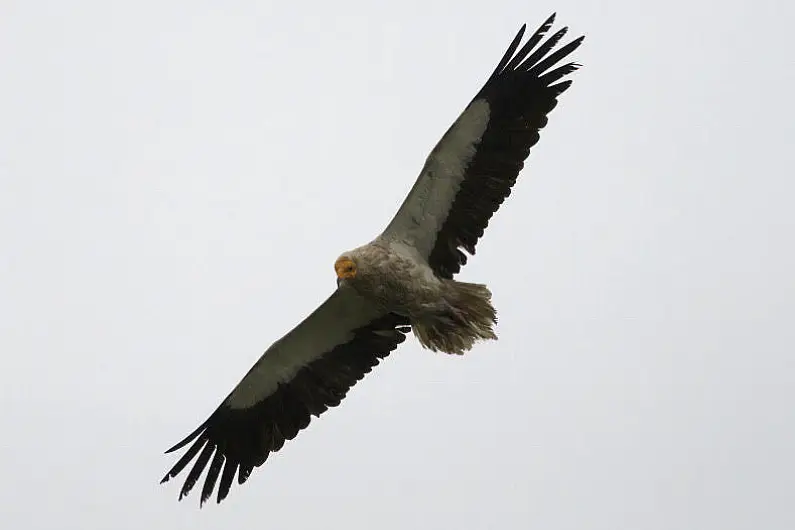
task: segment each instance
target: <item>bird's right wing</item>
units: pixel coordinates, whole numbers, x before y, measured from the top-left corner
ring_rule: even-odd
[[[264,463],[271,452],[277,451],[309,424],[312,415],[318,416],[328,408],[338,405],[350,388],[402,342],[409,330],[406,318],[381,311],[355,293],[351,288],[343,287],[334,292],[324,303],[294,329],[267,350],[211,416],[191,434],[166,452],[171,452],[192,444],[161,481],[165,482],[174,477],[195,460],[180,491],[180,499],[189,493],[209,464],[201,495],[202,503],[211,496],[219,477],[217,501],[225,499],[236,475],[239,484],[245,483],[253,468]]]
[[[509,194],[533,146],[538,142],[541,130],[548,122],[547,116],[557,104],[557,99],[573,82],[563,79],[578,68],[578,63],[564,61],[583,42],[583,36],[555,49],[567,31],[566,26],[544,40],[554,21],[553,14],[521,45],[525,30],[523,26],[484,85],[433,149],[410,192],[381,237],[392,240],[400,240],[415,248],[440,278],[452,278],[468,260],[465,252],[474,255],[476,245],[494,214]]]

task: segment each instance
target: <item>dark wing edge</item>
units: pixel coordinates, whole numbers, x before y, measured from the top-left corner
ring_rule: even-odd
[[[572,80],[560,81],[582,65],[572,62],[555,66],[579,47],[584,39],[584,35],[552,51],[569,29],[564,27],[542,42],[555,20],[553,13],[519,50],[526,26],[522,26],[492,74],[472,101],[486,99],[490,108],[489,122],[445,220],[437,235],[428,262],[439,277],[451,279],[468,260],[462,249],[474,256],[476,243],[483,234],[492,216],[508,196],[530,152],[539,139],[539,132],[547,123],[547,115],[557,106],[557,97],[572,85]]]
[[[192,490],[204,470],[209,467],[201,492],[200,506],[211,497],[216,485],[218,504],[227,497],[236,475],[238,484],[244,484],[254,468],[264,464],[270,453],[275,452],[309,425],[312,416],[318,417],[329,408],[339,405],[351,387],[402,343],[410,330],[408,318],[389,313],[355,330],[352,339],[336,347],[299,369],[292,379],[285,383],[280,383],[270,395],[248,408],[233,409],[224,402],[198,429],[165,452],[171,453],[191,444],[189,448],[163,478],[160,483],[165,483],[179,474],[195,459],[179,493],[180,500]]]

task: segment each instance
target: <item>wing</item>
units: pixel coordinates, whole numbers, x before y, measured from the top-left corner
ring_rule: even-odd
[[[277,451],[309,424],[312,415],[318,416],[330,407],[338,405],[350,388],[402,342],[408,330],[408,320],[394,314],[385,314],[358,296],[350,287],[337,290],[312,314],[267,350],[211,416],[192,433],[166,452],[171,453],[191,443],[189,448],[164,477],[161,483],[175,477],[194,461],[180,492],[180,499],[189,493],[209,464],[201,495],[201,504],[211,496],[218,480],[217,503],[226,498],[236,474],[238,483],[243,485],[254,468],[264,463],[271,452]]]
[[[414,186],[381,237],[399,239],[415,247],[439,277],[452,278],[468,260],[461,248],[472,254],[491,217],[508,195],[532,147],[539,139],[539,130],[547,124],[547,114],[557,105],[557,98],[572,82],[560,80],[579,67],[576,63],[558,64],[582,43],[584,36],[552,51],[568,30],[564,27],[542,43],[542,39],[554,21],[554,13],[519,50],[526,26],[522,27],[489,79],[431,152]]]

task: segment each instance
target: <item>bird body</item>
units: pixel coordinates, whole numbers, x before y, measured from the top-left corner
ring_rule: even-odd
[[[496,312],[491,304],[491,293],[484,285],[467,283],[437,277],[427,262],[412,245],[379,236],[375,241],[345,253],[334,263],[338,276],[338,287],[342,289],[352,289],[384,313],[394,313],[408,318],[414,333],[421,345],[433,351],[461,354],[470,349],[478,339],[497,339],[492,327],[496,322]]]
[[[343,288],[350,288],[377,305],[383,312],[392,312],[409,317],[422,311],[424,307],[435,299],[441,283],[429,267],[411,247],[401,243],[377,238],[372,242],[344,253],[337,261],[335,265],[350,260],[354,265],[354,272],[338,274],[338,287]]]
[[[401,344],[411,330],[423,348],[461,355],[479,340],[495,339],[496,312],[491,303],[491,291],[484,285],[454,280],[484,232],[491,218],[508,195],[558,98],[573,82],[562,79],[580,66],[575,63],[558,64],[582,44],[583,36],[555,49],[568,28],[564,28],[543,40],[555,19],[552,15],[520,46],[526,27],[521,28],[489,78],[430,153],[410,192],[384,231],[369,243],[344,253],[334,263],[338,286],[311,314],[266,350],[218,407],[200,426],[166,452],[188,448],[161,481],[166,482],[191,465],[180,491],[180,498],[189,493],[206,470],[200,498],[203,504],[217,488],[217,502],[227,497],[234,480],[243,485],[253,470],[329,408],[338,406],[352,386]]]

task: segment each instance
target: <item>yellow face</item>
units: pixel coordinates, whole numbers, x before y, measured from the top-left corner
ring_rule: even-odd
[[[345,257],[341,257],[336,261],[334,265],[337,276],[339,280],[342,280],[354,278],[356,276],[357,270],[356,264],[349,258]]]

